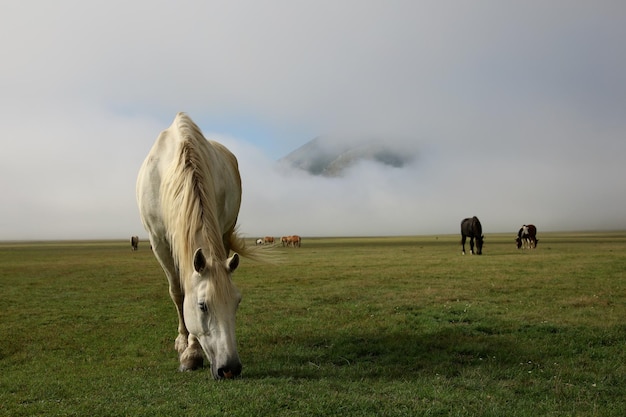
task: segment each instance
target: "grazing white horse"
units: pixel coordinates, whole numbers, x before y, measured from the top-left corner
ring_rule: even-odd
[[[230,378],[240,375],[242,367],[238,354],[235,333],[235,317],[241,296],[231,279],[231,273],[238,267],[239,257],[237,253],[229,258],[230,250],[247,255],[243,240],[234,232],[241,201],[241,182],[236,157],[220,143],[206,140],[197,125],[184,113],[178,113],[171,126],[160,134],[140,169],[137,181],[137,199],[142,222],[149,234],[152,248],[168,279],[170,295],[176,306],[179,322],[175,348],[179,352],[180,370],[192,370],[203,366],[203,351],[211,363],[211,373],[215,379]]]

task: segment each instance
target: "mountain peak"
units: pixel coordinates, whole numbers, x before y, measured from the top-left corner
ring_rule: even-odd
[[[394,145],[384,140],[370,139],[339,138],[328,136],[318,136],[279,160],[279,163],[306,171],[313,175],[332,177],[341,177],[346,170],[361,161],[369,161],[396,168],[400,168],[412,162],[415,156],[415,152],[408,152],[400,146]]]

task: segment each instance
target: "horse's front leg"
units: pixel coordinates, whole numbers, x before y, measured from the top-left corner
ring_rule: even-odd
[[[171,255],[171,248],[169,244],[165,239],[150,238],[154,254],[161,265],[167,277],[169,285],[169,294],[176,308],[179,321],[178,326],[178,334],[175,340],[175,349],[178,353],[180,364],[179,370],[183,371],[196,369],[201,367],[203,363],[202,349],[196,339],[191,337],[185,325],[183,310],[184,294],[181,288],[178,267],[177,269]]]
[[[183,313],[183,303],[184,297],[181,292],[180,289],[173,285],[170,285],[170,296],[176,308],[179,321],[178,326],[178,334],[175,340],[175,349],[178,353],[180,357],[187,348],[188,342],[188,337],[189,333],[185,325]]]
[[[178,335],[175,341],[175,348],[179,356],[179,371],[185,371],[198,369],[203,366],[203,352],[200,344],[195,336],[191,335],[186,327],[184,318],[183,309],[184,296],[181,292],[179,285],[170,285],[170,295],[176,307],[179,320],[178,331]]]
[[[179,360],[180,362],[179,371],[189,371],[198,369],[202,368],[204,356],[203,355],[203,351],[198,339],[194,335],[189,334],[187,338],[186,344],[186,348],[180,355]]]
[[[170,286],[170,294],[177,310],[179,320],[178,331],[178,335],[175,341],[175,348],[178,353],[180,362],[179,371],[194,370],[203,367],[203,352],[200,344],[195,336],[191,335],[188,331],[185,324],[183,312],[183,307],[184,295],[181,294],[180,288],[177,284],[176,286]]]

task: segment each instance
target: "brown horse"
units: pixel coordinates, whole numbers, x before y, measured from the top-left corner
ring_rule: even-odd
[[[301,247],[301,237],[297,235],[293,235],[289,236],[285,236],[281,237],[281,242],[282,246]]]

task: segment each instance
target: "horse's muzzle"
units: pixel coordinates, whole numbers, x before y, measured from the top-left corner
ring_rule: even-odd
[[[216,379],[232,379],[237,377],[241,374],[242,368],[241,362],[236,362],[228,365],[224,367],[219,368],[217,371]]]

